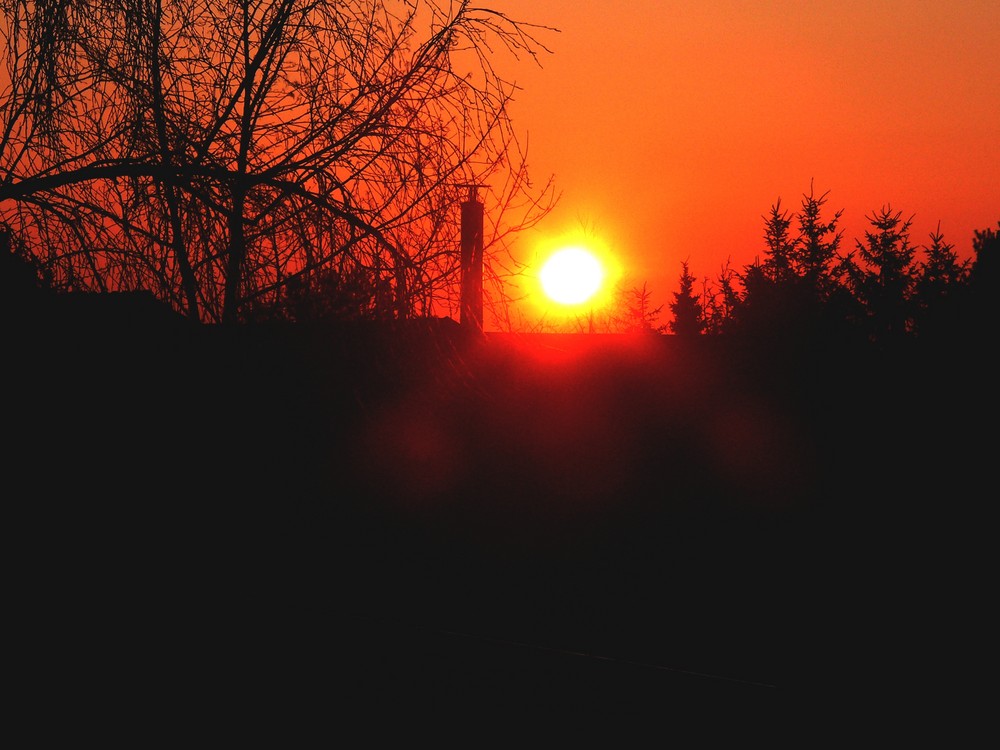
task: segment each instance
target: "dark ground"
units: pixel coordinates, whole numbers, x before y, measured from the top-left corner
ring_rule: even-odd
[[[360,729],[375,739],[455,736],[471,747],[545,723],[555,741],[652,727],[656,743],[681,736],[798,737],[800,746],[878,726],[888,739],[933,730],[953,739],[985,703],[975,675],[988,669],[993,527],[987,523],[995,447],[995,369],[975,347],[943,344],[888,353],[654,337],[468,336],[446,322],[381,327],[220,330],[142,319],[111,323],[76,314],[8,333],[8,497],[12,617],[20,627],[10,649],[26,662],[17,684],[42,736],[50,725],[129,736],[282,738],[308,727],[332,739]]]

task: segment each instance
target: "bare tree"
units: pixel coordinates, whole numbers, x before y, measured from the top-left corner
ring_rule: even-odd
[[[488,184],[488,212],[497,216],[488,242],[490,280],[501,283],[507,236],[535,222],[555,204],[551,180],[535,190],[526,175],[526,159],[507,112],[516,87],[493,64],[498,52],[536,60],[547,50],[537,35],[548,30],[466,2],[347,0],[272,0],[268,2],[189,0],[0,0],[7,22],[4,39],[7,74],[0,93],[0,217],[66,289],[117,290],[147,289],[195,320],[237,321],[256,305],[280,302],[294,278],[300,291],[318,288],[316,274],[367,274],[384,312],[398,317],[450,309],[458,279],[457,211],[463,183]]]

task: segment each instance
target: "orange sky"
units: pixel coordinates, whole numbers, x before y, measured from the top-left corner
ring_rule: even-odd
[[[783,206],[796,210],[813,180],[817,193],[829,191],[829,215],[842,208],[843,249],[851,249],[868,226],[864,216],[887,204],[914,218],[910,239],[919,246],[938,225],[963,257],[971,257],[972,230],[996,227],[1000,215],[1000,3],[995,0],[809,0],[718,0],[602,2],[579,0],[498,0],[488,5],[512,17],[559,28],[541,36],[553,54],[543,56],[541,69],[526,60],[512,67],[511,75],[522,88],[513,107],[515,126],[528,145],[529,165],[536,182],[554,174],[561,197],[559,206],[532,232],[517,240],[516,256],[528,261],[550,237],[581,228],[599,236],[620,261],[631,287],[647,282],[656,304],[670,303],[685,258],[696,277],[716,277],[728,258],[736,271],[762,254],[763,216],[780,196]],[[671,319],[666,305],[661,324]]]

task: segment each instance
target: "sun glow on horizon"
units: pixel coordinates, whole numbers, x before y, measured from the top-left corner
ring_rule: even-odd
[[[613,250],[607,237],[590,229],[573,228],[567,231],[539,234],[531,243],[530,258],[523,261],[525,270],[522,304],[518,311],[524,315],[525,324],[540,330],[579,330],[591,328],[592,322],[611,314],[618,301],[620,283],[624,276],[624,267],[621,254]]]

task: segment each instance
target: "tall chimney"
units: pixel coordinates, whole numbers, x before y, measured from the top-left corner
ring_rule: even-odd
[[[477,189],[482,185],[467,185],[469,190],[468,199],[461,204],[461,299],[460,322],[462,327],[483,331],[483,243],[484,205],[478,200]]]

